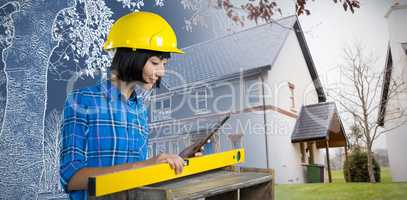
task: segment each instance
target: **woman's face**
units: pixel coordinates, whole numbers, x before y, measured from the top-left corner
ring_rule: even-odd
[[[168,59],[160,59],[160,58],[156,56],[152,56],[147,60],[143,70],[143,78],[145,81],[144,88],[147,89],[151,89],[159,78],[161,78],[165,73],[165,66],[168,61]]]

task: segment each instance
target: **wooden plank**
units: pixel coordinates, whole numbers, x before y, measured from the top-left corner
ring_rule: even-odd
[[[245,188],[240,189],[240,200],[264,200],[262,199],[268,200],[272,200],[274,199],[274,195],[272,189],[272,181],[267,182],[263,183],[260,184]]]
[[[257,197],[258,200],[265,199],[262,197],[267,197],[267,199],[274,199],[273,169],[241,168],[241,172],[233,168],[228,168],[227,170],[223,169],[215,170],[178,179],[155,184],[149,186],[121,192],[114,195],[103,196],[95,199],[100,200],[122,199],[125,200],[130,199],[169,200],[190,200],[194,199],[217,200],[232,200],[243,199],[238,196],[243,195],[244,199],[254,199],[250,197]]]
[[[128,193],[129,193],[128,198],[130,200],[165,200],[170,199],[168,193],[168,191],[157,188],[148,187],[144,187],[139,189],[133,190],[129,190]]]
[[[244,149],[242,148],[219,153],[211,154],[203,156],[187,159],[187,164],[184,168],[182,174],[175,174],[175,173],[168,163],[164,163],[130,170],[126,170],[113,173],[105,174],[89,178],[88,185],[88,190],[89,196],[102,196],[152,184],[183,177],[228,166],[244,162]]]
[[[326,140],[326,151],[327,163],[328,171],[329,183],[332,183],[332,177],[330,164],[329,151],[329,142],[330,141]]]
[[[88,197],[89,200],[127,200],[129,199],[128,194],[128,192],[127,191],[123,191],[123,192],[107,195],[99,197],[91,196]]]
[[[265,173],[274,174],[274,170],[273,169],[259,168],[252,168],[246,167],[243,167],[239,168],[239,171],[242,172],[252,172]]]
[[[239,200],[239,190],[235,190],[233,191],[227,192],[212,196],[205,198],[205,200]]]
[[[165,200],[163,199],[180,200],[195,199],[211,197],[222,199],[222,198],[227,199],[227,197],[235,197],[236,193],[232,192],[237,190],[240,188],[248,187],[271,181],[272,179],[272,175],[268,173],[263,173],[247,172],[243,173],[223,170],[218,170],[209,172],[179,179],[161,183],[142,188],[129,191],[130,197],[138,199],[154,199]]]
[[[272,180],[266,184],[264,185],[260,185],[254,186],[253,185],[252,190],[248,189],[243,189],[243,197],[242,194],[242,189],[240,194],[241,196],[240,200],[241,199],[265,199],[274,200],[275,198],[275,173],[274,169],[254,168],[248,168],[244,167],[239,169],[242,172],[255,172],[268,173],[272,175]],[[263,194],[264,196],[260,198],[256,195],[258,194]]]
[[[144,187],[139,189],[124,191],[108,195],[100,196],[102,197],[89,196],[89,200],[165,200],[169,199],[169,197],[166,190],[159,189],[157,188]]]
[[[201,176],[197,176],[178,181],[174,181],[170,183],[163,185],[158,186],[172,192],[170,192],[170,196],[174,199],[191,199],[204,198],[231,191],[236,190],[240,188],[248,187],[266,182],[270,182],[272,179],[272,174],[263,173],[245,172],[247,173],[234,172],[221,170],[217,172],[205,174]]]

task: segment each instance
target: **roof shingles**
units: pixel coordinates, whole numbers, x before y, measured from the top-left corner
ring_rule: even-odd
[[[184,48],[185,54],[181,55],[174,55],[171,61],[167,66],[167,71],[171,71],[162,80],[172,89],[184,86],[196,82],[203,81],[203,82],[236,73],[273,64],[279,53],[287,37],[289,32],[297,20],[296,16],[291,16],[282,19],[275,23],[271,23],[258,26],[239,32],[209,41],[197,44]]]
[[[326,103],[322,103],[304,106],[302,107],[293,132],[291,138],[292,142],[297,142],[309,140],[328,139],[331,122],[337,110],[334,102],[328,102]]]

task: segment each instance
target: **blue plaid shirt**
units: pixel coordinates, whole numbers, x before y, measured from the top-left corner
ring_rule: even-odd
[[[60,168],[61,182],[66,192],[67,190],[67,185],[74,174],[84,167],[104,167],[146,160],[147,154],[147,148],[149,132],[148,123],[148,113],[146,109],[145,102],[150,93],[139,88],[135,90],[130,98],[127,101],[117,88],[108,81],[103,81],[98,85],[73,91],[67,98],[64,108],[64,116],[62,126],[62,147],[60,161]],[[69,192],[70,199],[87,199],[88,192],[85,190]]]

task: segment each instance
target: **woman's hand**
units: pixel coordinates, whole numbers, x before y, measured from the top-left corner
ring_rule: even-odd
[[[184,161],[180,156],[173,154],[167,154],[163,153],[148,159],[148,162],[152,164],[167,163],[170,165],[171,169],[174,169],[176,174],[178,174],[182,173],[184,165]]]

